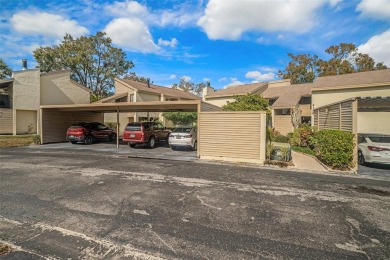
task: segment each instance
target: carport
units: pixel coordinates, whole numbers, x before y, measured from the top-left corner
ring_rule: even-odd
[[[266,135],[266,116],[265,112],[223,112],[221,108],[200,100],[188,100],[184,101],[161,101],[139,102],[100,103],[82,104],[60,105],[51,105],[41,106],[40,111],[41,115],[40,119],[41,139],[42,144],[66,141],[65,134],[68,127],[72,124],[79,122],[90,122],[95,121],[100,122],[104,122],[104,113],[116,113],[117,123],[117,132],[119,132],[119,114],[123,112],[198,112],[198,118],[197,126],[198,144],[197,154],[198,158],[263,163],[265,159]],[[117,137],[117,148],[119,148],[119,134]],[[239,134],[244,130],[246,134]]]
[[[357,133],[367,133],[390,134],[390,96],[386,96],[384,97],[355,97],[337,102],[317,108],[313,111],[314,121],[314,126],[320,130],[323,129],[334,129],[348,131],[352,132],[355,136],[355,144],[357,144]],[[357,145],[355,145],[354,162],[357,168]]]

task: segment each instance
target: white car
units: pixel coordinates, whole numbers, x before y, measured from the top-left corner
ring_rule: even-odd
[[[390,135],[376,134],[358,134],[358,164],[363,165],[366,163],[373,163],[390,164]]]
[[[196,127],[179,127],[175,129],[170,133],[168,142],[172,150],[176,149],[178,147],[186,147],[190,148],[195,151],[196,149],[197,151],[197,136]]]

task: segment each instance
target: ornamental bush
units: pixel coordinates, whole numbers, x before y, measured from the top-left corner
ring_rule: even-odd
[[[314,140],[316,144],[315,150],[318,158],[327,165],[335,169],[345,170],[354,167],[353,163],[354,141],[354,137],[352,133],[338,130],[328,130],[320,130],[314,134]]]

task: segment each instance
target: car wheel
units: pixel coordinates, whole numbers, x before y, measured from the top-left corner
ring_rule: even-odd
[[[152,149],[153,148],[155,147],[155,139],[152,135],[152,138],[151,136],[148,142],[148,147]]]
[[[109,139],[111,142],[116,140],[117,137],[115,133],[112,133],[109,137]]]
[[[192,145],[192,150],[195,151],[197,150],[197,141],[195,141],[193,147]]]
[[[77,144],[77,141],[70,141],[70,143],[75,144]]]
[[[90,136],[86,136],[85,139],[84,143],[88,145],[92,144],[93,142],[93,137],[89,135]]]
[[[136,144],[133,144],[129,143],[129,147],[131,148],[135,148]]]
[[[364,165],[366,164],[364,156],[362,152],[360,151],[358,151],[358,164],[360,165]]]

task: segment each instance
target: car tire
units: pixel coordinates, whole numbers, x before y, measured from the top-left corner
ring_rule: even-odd
[[[87,145],[89,145],[93,143],[93,141],[94,141],[92,136],[90,135],[89,135],[85,137],[85,139],[84,143]]]
[[[192,150],[195,151],[197,150],[197,141],[195,141],[193,147],[192,145]]]
[[[77,141],[70,141],[71,144],[77,144]]]
[[[154,138],[153,136],[149,138],[148,145],[149,148],[152,149],[155,147],[155,136]]]
[[[136,144],[133,144],[129,143],[129,147],[131,148],[135,148]]]
[[[176,146],[171,146],[169,147],[173,150],[176,150],[177,149]]]
[[[115,133],[113,133],[109,136],[109,140],[112,142],[115,141],[117,137]]]
[[[361,165],[365,165],[366,163],[363,153],[360,151],[358,151],[358,164]]]

